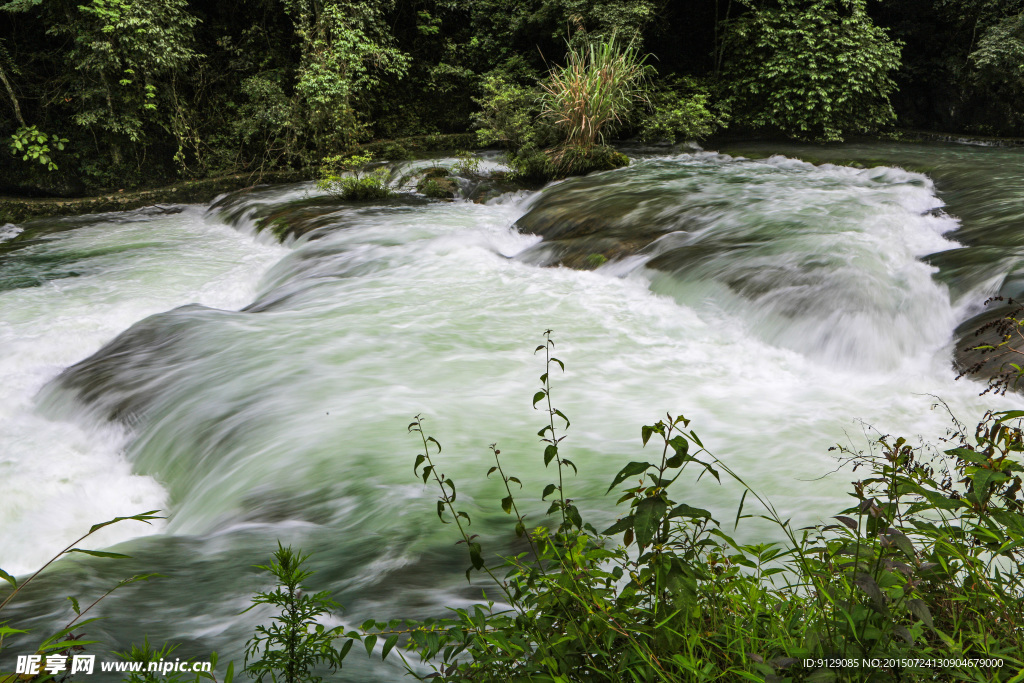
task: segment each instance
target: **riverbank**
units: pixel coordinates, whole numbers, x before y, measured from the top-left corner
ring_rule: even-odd
[[[116,192],[95,196],[76,198],[32,198],[0,197],[0,224],[21,222],[33,218],[124,211],[163,203],[201,203],[210,201],[220,194],[263,184],[294,182],[304,179],[306,175],[299,171],[281,171],[261,175],[247,174],[238,174],[194,181],[186,181],[159,188],[128,192]]]
[[[231,192],[262,184],[274,184],[309,180],[316,171],[292,169],[262,173],[241,173],[197,180],[183,181],[163,186],[130,191],[109,192],[98,195],[66,198],[60,197],[32,198],[0,195],[0,224],[22,222],[33,218],[124,211],[157,204],[174,203],[205,203],[226,192]],[[478,148],[474,133],[420,136],[391,140],[380,140],[360,145],[352,151],[372,154],[375,158],[395,161],[418,158],[440,152]]]
[[[226,192],[232,192],[263,184],[287,183],[311,179],[312,171],[284,170],[261,174],[242,173],[191,181],[183,181],[164,186],[126,192],[121,191],[83,197],[67,198],[32,198],[0,196],[0,224],[21,222],[34,218],[67,215],[77,215],[129,210],[157,204],[174,203],[205,203]],[[421,158],[438,152],[479,148],[474,133],[421,136],[391,140],[380,140],[360,145],[352,151],[374,154],[375,159],[393,161]],[[901,130],[898,134],[902,142],[932,142],[1013,148],[1024,147],[1024,138],[999,138],[914,130]],[[735,139],[727,137],[713,138],[711,142],[741,142],[743,138]]]

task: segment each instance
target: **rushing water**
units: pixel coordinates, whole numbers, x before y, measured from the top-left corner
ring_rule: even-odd
[[[433,514],[434,492],[411,475],[417,445],[404,428],[417,412],[444,447],[440,469],[455,479],[488,551],[510,552],[495,482],[485,480],[492,441],[500,444],[506,470],[522,479],[528,506],[554,473],[544,471],[536,433],[544,419],[529,406],[543,365],[531,352],[549,328],[568,370],[554,376],[554,401],[573,421],[566,444],[581,473],[567,485],[582,507],[609,521],[615,515],[601,494],[612,474],[640,452],[639,427],[671,411],[685,413],[710,449],[800,523],[813,523],[841,509],[850,473],[835,473],[828,447],[838,442],[864,447],[868,428],[934,439],[944,434],[949,416],[933,407],[938,396],[964,420],[1021,400],[978,397],[979,384],[955,379],[950,363],[954,329],[989,295],[1007,287],[1024,240],[1012,234],[1020,152],[957,146],[867,145],[832,148],[828,161],[882,159],[885,165],[861,169],[773,157],[757,160],[707,153],[638,158],[630,168],[476,203],[399,201],[383,206],[349,206],[307,198],[307,186],[266,189],[217,204],[45,222],[0,230],[0,408],[6,431],[0,458],[0,566],[13,573],[28,573],[97,521],[156,508],[169,518],[152,526],[124,522],[90,539],[91,547],[116,546],[132,560],[63,562],[11,614],[40,631],[59,623],[70,609],[45,595],[96,595],[127,574],[158,570],[165,577],[127,588],[102,603],[89,635],[121,649],[140,640],[181,642],[184,656],[240,658],[242,645],[266,611],[241,612],[266,581],[252,565],[265,562],[278,540],[314,552],[314,587],[334,590],[347,624],[374,617],[423,617],[479,597],[479,586],[466,586],[464,550]],[[296,205],[315,228],[284,246],[254,228],[256,214]],[[735,486],[685,483],[678,494],[731,518],[738,498]],[[402,668],[350,655],[341,680],[399,680]],[[613,255],[594,271],[547,266],[573,256]],[[792,147],[781,152],[824,160],[822,150]],[[546,239],[512,228],[542,225]]]

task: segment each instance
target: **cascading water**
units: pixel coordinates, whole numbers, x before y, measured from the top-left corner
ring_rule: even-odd
[[[416,445],[404,428],[417,412],[444,446],[440,469],[456,479],[489,551],[508,551],[495,483],[485,480],[492,442],[500,443],[506,470],[524,480],[524,501],[536,502],[551,473],[543,470],[536,433],[543,420],[529,405],[542,367],[531,351],[549,327],[568,372],[554,378],[554,401],[573,421],[566,443],[581,472],[568,486],[583,508],[614,514],[602,494],[612,475],[639,450],[639,428],[670,411],[686,413],[709,448],[794,518],[809,523],[840,509],[848,475],[812,481],[835,468],[826,448],[839,441],[865,445],[857,418],[887,433],[941,437],[949,418],[932,407],[936,395],[967,420],[996,402],[978,397],[978,384],[954,380],[949,356],[953,330],[965,313],[921,257],[955,247],[957,220],[944,214],[929,177],[895,168],[853,169],[775,157],[761,161],[701,153],[641,159],[629,168],[501,197],[486,204],[402,201],[382,206],[354,206],[305,196],[307,187],[276,188],[228,198],[204,216],[200,208],[109,216],[69,230],[31,228],[7,244],[0,272],[0,330],[7,352],[0,361],[6,436],[0,467],[0,567],[20,573],[37,566],[93,522],[159,507],[170,516],[161,526],[113,526],[93,547],[125,542],[131,567],[90,561],[57,567],[53,590],[97,591],[129,572],[158,571],[167,576],[111,596],[92,635],[122,648],[133,640],[182,642],[182,655],[241,658],[241,646],[265,611],[242,612],[252,592],[267,585],[251,566],[266,561],[277,540],[314,552],[315,587],[333,589],[348,623],[374,617],[424,617],[480,596],[463,578],[465,553],[432,514],[434,493],[411,475]],[[309,222],[287,249],[250,233],[259,216]],[[686,484],[679,494],[728,515],[737,495],[730,486]],[[401,667],[349,657],[342,680],[400,680]],[[15,612],[40,629],[57,622],[59,609],[37,592]],[[542,267],[557,262],[589,264],[594,270]]]

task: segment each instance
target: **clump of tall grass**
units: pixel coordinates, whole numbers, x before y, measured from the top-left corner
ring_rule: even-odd
[[[603,142],[605,133],[623,124],[637,105],[647,103],[648,78],[651,68],[635,43],[631,42],[624,44],[616,35],[589,41],[582,47],[569,46],[565,64],[552,69],[547,80],[543,85],[542,115],[563,131],[565,137],[564,146],[588,150],[599,142]]]

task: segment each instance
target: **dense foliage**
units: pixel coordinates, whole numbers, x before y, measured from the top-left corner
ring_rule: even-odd
[[[1023,133],[1024,4],[1019,0],[723,0],[712,2],[649,0],[415,0],[244,0],[230,4],[175,0],[0,0],[0,192],[68,195],[106,188],[118,189],[228,173],[313,168],[325,157],[354,153],[360,141],[475,131],[483,119],[506,118],[482,143],[550,149],[556,142],[535,131],[540,113],[568,104],[546,88],[572,75],[574,60],[614,38],[650,70],[647,95],[616,111],[603,134],[654,141],[705,137],[725,125],[745,134],[779,133],[809,139],[833,139],[894,125],[1004,135]]]
[[[899,66],[900,50],[866,14],[866,0],[779,0],[756,5],[751,1],[749,12],[730,25],[733,54],[726,72],[730,82],[730,99],[738,121],[754,129],[777,129],[794,137],[841,140],[844,134],[870,132],[896,120],[888,99],[896,84],[888,75]]]

